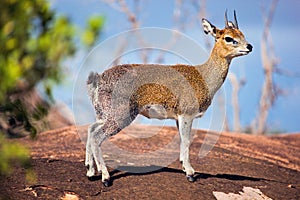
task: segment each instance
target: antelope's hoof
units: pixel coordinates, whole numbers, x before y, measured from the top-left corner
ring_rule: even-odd
[[[88,169],[87,174],[86,174],[88,178],[93,177],[96,175],[95,170],[93,169]]]
[[[187,175],[186,177],[189,182],[195,182],[196,179],[195,178],[193,175]]]
[[[110,187],[112,184],[111,180],[109,179],[107,179],[103,181],[102,182],[105,187]]]

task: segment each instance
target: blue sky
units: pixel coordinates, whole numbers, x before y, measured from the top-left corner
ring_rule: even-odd
[[[260,43],[263,25],[262,10],[268,8],[270,1],[258,1],[260,0],[246,1],[231,0],[225,1],[208,1],[206,6],[207,18],[216,26],[222,28],[224,25],[224,12],[227,8],[229,17],[231,19],[234,8],[237,12],[240,29],[244,32],[247,39],[254,47],[253,52],[247,56],[238,58],[233,60],[230,70],[236,74],[239,78],[246,78],[246,85],[241,89],[239,97],[241,110],[240,114],[242,126],[249,125],[257,114],[257,110],[263,78],[263,74],[260,55]],[[300,34],[300,16],[299,12],[300,8],[300,1],[294,0],[287,0],[278,2],[271,30],[275,51],[275,53],[280,60],[279,67],[292,72],[300,73],[300,58],[299,54]],[[67,16],[76,24],[80,27],[83,27],[88,17],[94,14],[100,14],[106,16],[106,21],[104,29],[99,42],[104,41],[114,35],[130,29],[130,26],[125,15],[103,1],[97,0],[51,0],[51,6],[59,13]],[[299,105],[300,99],[300,77],[290,77],[279,75],[274,75],[274,79],[278,87],[282,88],[287,94],[278,98],[274,106],[270,111],[268,121],[268,126],[275,130],[280,130],[290,132],[296,132],[300,130],[300,109]],[[147,0],[143,0],[139,7],[140,11],[139,18],[141,22],[140,27],[157,27],[173,29],[175,27],[173,16],[175,1]],[[80,51],[76,56],[65,62],[69,66],[67,70],[70,75],[66,80],[64,85],[57,87],[55,91],[55,97],[58,101],[62,101],[70,105],[72,98],[72,87],[77,74],[88,52]],[[185,1],[184,5],[181,12],[185,15],[181,20],[188,24],[183,33],[195,40],[200,45],[204,46],[204,42],[205,36],[197,18],[195,8],[189,2],[193,1]],[[230,99],[231,89],[228,79],[224,85],[223,89],[226,94],[226,100],[227,116],[231,122],[232,114]],[[132,6],[134,1],[127,1],[130,9],[134,9]],[[134,64],[137,60],[127,61]],[[213,42],[212,37],[209,41]]]

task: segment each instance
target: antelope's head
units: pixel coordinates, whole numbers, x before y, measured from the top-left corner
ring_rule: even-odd
[[[252,45],[247,42],[245,38],[243,33],[239,30],[239,28],[236,16],[236,12],[234,10],[234,22],[230,21],[228,21],[227,12],[226,10],[225,15],[225,28],[223,29],[219,29],[217,28],[207,20],[206,19],[202,19],[202,24],[204,29],[204,33],[212,35],[215,39],[215,43],[214,50],[216,50],[220,56],[221,56],[227,59],[231,59],[238,56],[246,55],[252,51]]]

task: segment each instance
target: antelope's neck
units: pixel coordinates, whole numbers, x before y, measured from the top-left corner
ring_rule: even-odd
[[[217,91],[222,85],[225,80],[228,73],[229,67],[231,61],[232,60],[223,56],[222,57],[222,52],[217,49],[216,46],[213,49],[209,58],[204,64],[200,65],[197,66],[203,77],[208,87],[211,98],[212,98]]]

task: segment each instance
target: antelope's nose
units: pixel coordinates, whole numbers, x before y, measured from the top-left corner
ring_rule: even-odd
[[[251,52],[253,48],[254,47],[250,44],[247,44],[246,48],[250,51],[248,52]]]

